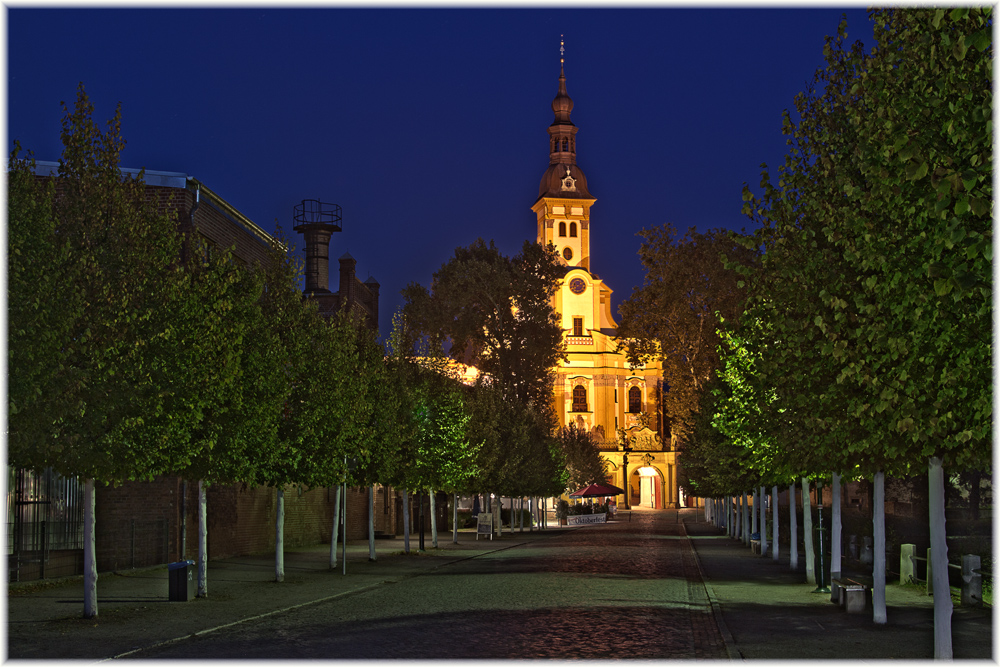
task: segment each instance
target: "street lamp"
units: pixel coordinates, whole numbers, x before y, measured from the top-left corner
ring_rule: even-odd
[[[626,441],[623,445],[623,486],[625,498],[625,509],[630,509],[629,500],[628,467],[628,455],[633,451]]]
[[[819,554],[819,561],[818,584],[813,593],[830,593],[830,589],[825,579],[824,548],[825,548],[823,536],[824,530],[823,526],[822,485],[820,481],[817,485],[818,504],[817,505],[818,514]]]

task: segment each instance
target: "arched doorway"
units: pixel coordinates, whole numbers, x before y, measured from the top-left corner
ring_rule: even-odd
[[[632,493],[632,506],[648,509],[663,509],[663,495],[664,481],[662,473],[656,468],[650,465],[646,465],[636,469],[632,474],[629,486]]]

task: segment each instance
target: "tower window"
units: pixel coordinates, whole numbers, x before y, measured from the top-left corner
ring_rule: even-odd
[[[631,413],[637,413],[641,412],[642,405],[641,388],[634,386],[629,389],[628,396],[629,407],[628,411]]]
[[[573,320],[573,336],[583,336],[583,318],[575,317]]]
[[[569,139],[567,138],[563,138],[562,143],[562,152],[568,152],[569,148]]]
[[[563,255],[565,260],[568,261],[572,260],[573,256],[573,252],[571,248],[570,247],[566,247],[563,251]]]
[[[576,385],[573,390],[573,397],[572,412],[587,412],[587,395],[586,388],[582,385]]]
[[[566,223],[564,222],[560,222],[559,225],[559,236],[561,237],[565,237],[566,235]]]
[[[577,226],[576,222],[571,222],[569,228],[569,236],[572,237],[577,237]]]

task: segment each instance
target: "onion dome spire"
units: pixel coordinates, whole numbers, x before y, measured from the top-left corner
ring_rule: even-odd
[[[590,198],[586,183],[586,178],[576,164],[576,134],[578,130],[569,117],[575,103],[567,92],[564,62],[565,46],[561,35],[560,46],[560,71],[557,96],[551,101],[555,119],[548,129],[550,148],[550,166],[544,175],[540,184],[539,196],[552,196],[574,198]]]

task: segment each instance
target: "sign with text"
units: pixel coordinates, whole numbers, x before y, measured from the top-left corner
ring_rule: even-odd
[[[492,513],[481,513],[478,515],[477,534],[477,540],[480,535],[488,535],[492,540],[493,534],[493,526]]]
[[[602,523],[606,523],[607,519],[606,513],[599,513],[601,514],[579,515],[571,515],[567,517],[567,525],[578,525]]]

